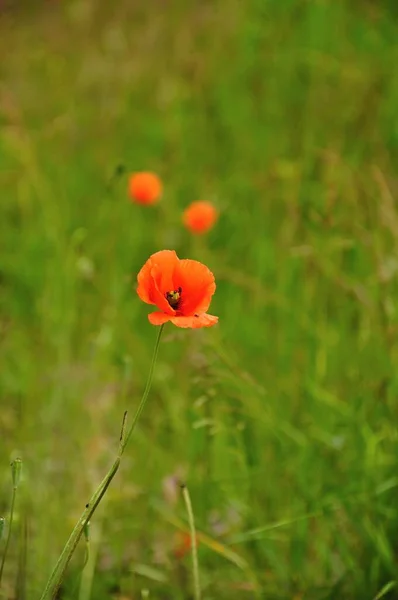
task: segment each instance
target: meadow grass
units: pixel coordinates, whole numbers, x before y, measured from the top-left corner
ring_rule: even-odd
[[[162,341],[151,396],[113,484],[72,561],[59,598],[66,599],[142,598],[183,600],[194,597],[190,556],[175,557],[180,532],[190,531],[179,480],[188,486],[197,528],[200,581],[204,600],[257,598],[284,599],[365,599],[397,597],[398,472],[397,431],[397,336],[398,212],[396,204],[398,144],[397,13],[394,2],[315,0],[217,0],[213,2],[102,2],[75,0],[63,3],[46,2],[0,9],[0,395],[0,517],[8,517],[12,490],[10,460],[23,458],[23,483],[19,488],[3,584],[6,598],[38,599],[75,521],[116,455],[123,411],[132,416],[144,389],[156,335],[134,290],[136,274],[151,253],[166,247],[207,264],[216,275],[217,289],[210,312],[220,317],[217,328],[190,332],[167,327]],[[128,202],[126,175],[107,185],[119,163],[129,171],[150,169],[158,173],[166,187],[161,203],[148,209]],[[222,211],[218,225],[204,238],[193,238],[181,227],[181,211],[196,198],[214,201]]]

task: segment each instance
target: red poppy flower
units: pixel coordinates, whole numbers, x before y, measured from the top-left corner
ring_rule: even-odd
[[[169,321],[178,327],[187,328],[194,328],[211,327],[217,323],[219,318],[206,313],[216,288],[214,277],[213,273],[204,265],[198,261],[186,259],[180,260],[174,251],[168,250],[162,250],[152,255],[141,269],[137,277],[138,283],[137,293],[144,302],[156,306],[159,310],[148,315],[149,322],[154,325],[161,325]]]
[[[159,199],[162,193],[162,184],[158,176],[151,172],[139,172],[131,175],[129,181],[129,194],[131,199],[136,202],[143,205],[150,205],[156,203]]]
[[[212,203],[205,201],[195,201],[183,212],[183,220],[185,227],[193,233],[202,234],[210,230],[216,222],[218,218],[218,212]]]

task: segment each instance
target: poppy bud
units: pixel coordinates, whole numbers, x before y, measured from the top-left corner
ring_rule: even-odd
[[[20,482],[22,470],[22,460],[19,458],[17,458],[11,462],[11,466],[13,485],[14,489],[18,489],[17,488]]]

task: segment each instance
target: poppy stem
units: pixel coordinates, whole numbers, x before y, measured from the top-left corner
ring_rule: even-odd
[[[199,571],[197,551],[197,541],[193,510],[189,492],[185,484],[182,484],[181,486],[183,498],[186,506],[187,513],[190,530],[190,537],[192,557],[193,576],[194,590],[194,596],[195,600],[201,600],[201,593],[199,579]]]
[[[126,434],[123,430],[120,441],[120,450],[121,454],[123,453],[125,448],[128,443],[133,432],[144,408],[152,385],[152,381],[161,337],[165,325],[161,325],[159,331],[154,350],[151,364],[145,389],[142,398],[135,414],[131,425]]]
[[[159,330],[152,358],[151,364],[145,389],[139,405],[127,434],[125,432],[127,411],[124,415],[121,430],[118,453],[116,459],[108,472],[93,494],[75,526],[51,574],[40,600],[54,600],[62,582],[68,565],[80,539],[94,513],[101,501],[119,468],[122,456],[147,400],[151,386],[162,333],[164,325],[162,325]]]

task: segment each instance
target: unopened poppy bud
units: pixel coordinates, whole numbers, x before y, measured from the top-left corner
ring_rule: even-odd
[[[0,542],[1,540],[3,535],[5,524],[5,519],[2,517],[0,517]]]
[[[120,163],[116,166],[115,171],[115,176],[120,176],[124,174],[126,170],[126,168],[124,164]]]
[[[113,186],[121,176],[125,173],[126,169],[125,165],[120,163],[119,163],[115,168],[112,174],[109,179],[108,183],[107,184],[108,191],[110,191]]]
[[[22,460],[19,458],[17,458],[11,462],[12,477],[13,481],[13,486],[16,490],[20,482],[22,470]]]

